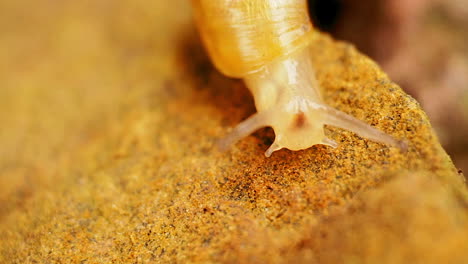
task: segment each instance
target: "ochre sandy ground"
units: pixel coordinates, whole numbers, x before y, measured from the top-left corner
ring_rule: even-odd
[[[465,183],[440,145],[417,102],[405,94],[370,60],[348,45],[318,34],[312,48],[318,76],[329,104],[409,143],[408,153],[363,139],[352,133],[329,127],[326,133],[340,144],[336,149],[320,146],[297,152],[283,150],[266,159],[262,154],[275,137],[270,129],[264,129],[244,139],[226,153],[215,152],[214,143],[235,125],[255,111],[252,99],[242,82],[225,78],[213,69],[202,49],[191,20],[189,3],[183,0],[163,1],[26,1],[0,1],[0,170],[0,263],[130,263],[185,262],[264,263],[468,263],[468,197]]]

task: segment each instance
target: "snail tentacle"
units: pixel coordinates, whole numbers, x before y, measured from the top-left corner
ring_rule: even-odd
[[[358,119],[354,117],[343,112],[328,106],[324,105],[325,116],[326,116],[325,124],[348,130],[357,134],[365,138],[381,143],[397,147],[404,151],[408,148],[407,143],[403,141],[395,139],[394,137],[381,131]]]
[[[252,133],[260,128],[265,127],[269,125],[268,119],[271,114],[267,111],[264,111],[256,113],[237,125],[228,135],[218,141],[218,146],[221,151],[226,151],[230,146],[234,144],[238,141]]]

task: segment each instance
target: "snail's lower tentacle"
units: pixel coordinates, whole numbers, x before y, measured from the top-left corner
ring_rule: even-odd
[[[324,105],[322,109],[325,111],[326,118],[325,123],[326,124],[348,130],[353,132],[361,136],[377,142],[386,144],[394,146],[399,148],[404,151],[406,151],[408,146],[406,142],[398,140],[392,136],[385,133],[354,117],[345,113],[328,106]]]
[[[268,110],[260,112],[254,114],[236,126],[227,136],[223,138],[218,141],[218,146],[221,151],[225,151],[233,144],[252,133],[260,128],[264,127],[269,125],[269,119],[270,113]]]

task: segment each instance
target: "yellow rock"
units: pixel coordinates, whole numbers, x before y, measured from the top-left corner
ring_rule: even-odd
[[[418,103],[390,81],[374,62],[360,54],[348,44],[337,42],[324,35],[317,36],[313,50],[316,69],[327,103],[409,143],[408,153],[363,139],[350,132],[329,127],[328,135],[341,144],[336,149],[320,146],[297,152],[282,150],[267,159],[262,154],[274,137],[271,130],[264,129],[241,141],[225,154],[214,151],[214,142],[232,127],[255,111],[251,96],[240,81],[225,78],[214,70],[202,49],[191,20],[187,1],[136,1],[5,1],[0,4],[0,62],[0,98],[0,263],[74,263],[231,262],[384,263],[468,263],[468,196],[463,180],[440,145]]]

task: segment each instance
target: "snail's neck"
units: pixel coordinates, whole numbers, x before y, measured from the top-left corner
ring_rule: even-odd
[[[320,95],[319,87],[316,79],[309,53],[308,48],[305,48],[285,58],[278,59],[264,66],[262,70],[256,72],[245,77],[244,80],[254,96],[256,106],[258,111],[265,110],[274,107],[287,107],[291,109],[297,106],[297,110],[306,103],[312,102],[322,104],[322,99]]]

